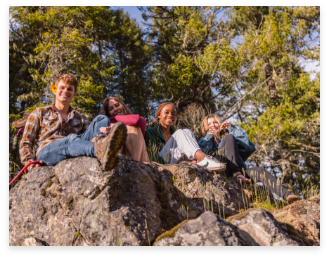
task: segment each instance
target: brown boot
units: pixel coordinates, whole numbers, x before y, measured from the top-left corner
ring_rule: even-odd
[[[108,171],[116,167],[118,160],[118,153],[121,148],[124,144],[126,140],[127,136],[127,129],[124,123],[118,121],[112,128],[109,134],[104,137],[97,137],[95,144],[95,150],[96,156],[100,162],[102,167],[104,171]]]
[[[287,196],[287,200],[288,204],[291,204],[299,200],[301,200],[301,198],[293,194],[291,194]]]
[[[32,112],[27,112],[29,113],[24,114],[24,116],[20,119],[16,121],[13,122],[12,125],[14,128],[19,129],[25,126],[26,123],[28,118],[31,113]]]

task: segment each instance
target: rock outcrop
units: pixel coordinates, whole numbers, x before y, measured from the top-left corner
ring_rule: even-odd
[[[193,164],[165,165],[154,163],[149,164],[139,163],[126,156],[121,156],[118,166],[110,171],[102,171],[96,158],[82,157],[65,160],[53,167],[44,167],[36,168],[31,171],[10,190],[9,203],[9,245],[18,245],[27,239],[32,238],[44,241],[46,245],[56,246],[85,245],[148,245],[163,232],[172,228],[186,219],[195,219],[205,211],[209,211],[226,216],[235,214],[244,204],[241,190],[224,177],[210,172]]]
[[[191,163],[185,163],[174,165],[163,165],[155,163],[139,163],[126,156],[121,156],[118,166],[110,171],[103,171],[96,158],[84,157],[65,160],[53,167],[41,167],[33,169],[10,190],[9,197],[9,244],[19,246],[103,246],[119,246],[162,245],[306,245],[320,245],[320,196],[313,197],[308,200],[301,200],[271,213],[263,209],[249,209],[239,214],[241,209],[247,209],[250,199],[237,184],[218,174],[210,172]]]
[[[274,216],[281,224],[284,229],[294,238],[302,245],[306,245],[319,246],[320,244],[320,194],[307,200],[301,200],[297,201],[292,204],[285,207],[283,209],[277,210],[273,212]]]
[[[156,240],[154,244],[156,246],[241,246],[240,241],[231,226],[223,219],[213,213],[209,211],[204,213],[196,219],[183,222],[171,230],[159,236]]]
[[[251,246],[298,246],[299,244],[290,237],[281,227],[279,223],[275,220],[271,213],[263,209],[249,209],[241,213],[230,217],[226,220],[236,227],[236,230],[239,237],[242,238],[246,245]]]

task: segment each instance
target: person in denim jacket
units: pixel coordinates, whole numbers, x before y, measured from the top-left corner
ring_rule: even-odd
[[[204,136],[199,140],[198,145],[203,152],[218,158],[220,160],[226,162],[226,176],[232,176],[234,180],[241,182],[243,181],[250,182],[261,182],[273,192],[287,200],[291,203],[301,198],[292,194],[284,187],[280,184],[277,185],[277,179],[262,167],[247,168],[245,162],[252,153],[256,151],[255,146],[250,140],[246,132],[242,129],[229,123],[221,123],[218,115],[214,114],[211,114],[205,117],[201,125],[201,131]]]

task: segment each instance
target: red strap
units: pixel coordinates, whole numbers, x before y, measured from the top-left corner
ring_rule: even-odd
[[[23,134],[25,126],[21,128],[20,128],[17,133],[17,137],[21,132]]]
[[[27,170],[28,167],[33,164],[38,164],[42,166],[43,164],[42,162],[38,161],[28,161],[28,162],[22,169],[14,178],[9,184],[9,188],[13,182],[24,172],[26,175],[28,171]]]

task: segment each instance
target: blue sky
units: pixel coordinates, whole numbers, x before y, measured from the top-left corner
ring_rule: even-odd
[[[140,22],[143,21],[142,17],[142,13],[138,10],[137,6],[116,6],[119,8],[123,8],[125,12],[128,12],[132,18],[134,18],[138,21]]]

